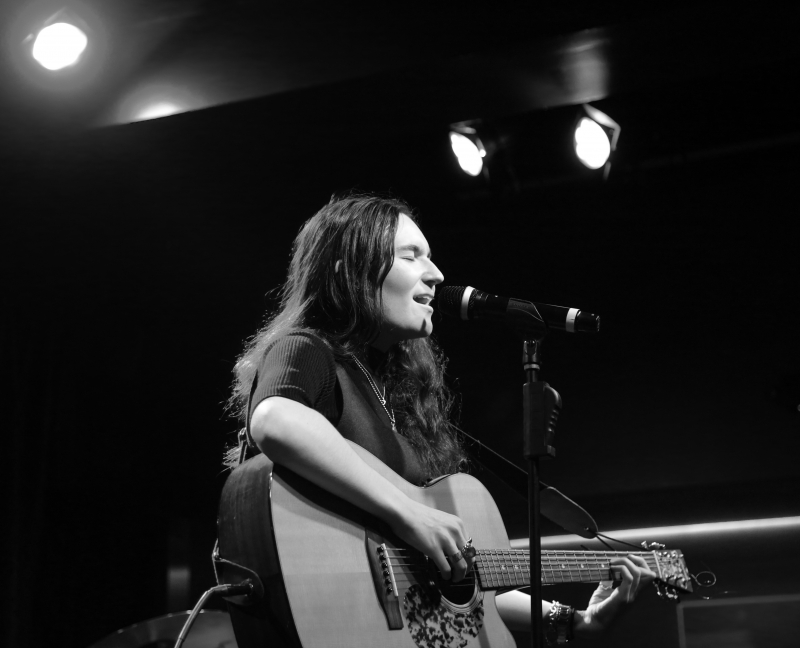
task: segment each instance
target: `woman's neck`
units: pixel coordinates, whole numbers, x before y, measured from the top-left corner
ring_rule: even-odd
[[[359,354],[359,358],[372,373],[376,377],[381,375],[384,370],[388,356],[388,352],[374,346],[369,345],[363,352]]]

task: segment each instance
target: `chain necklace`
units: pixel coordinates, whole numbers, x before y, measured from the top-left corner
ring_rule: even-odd
[[[382,396],[374,380],[371,375],[354,354],[352,356],[357,365],[367,378],[369,383],[373,390],[377,398],[390,420],[393,431],[397,432],[395,418],[391,405],[387,406],[387,402],[385,386],[384,387],[384,393]]]

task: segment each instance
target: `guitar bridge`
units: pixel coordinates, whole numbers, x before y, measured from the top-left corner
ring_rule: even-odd
[[[378,599],[386,616],[389,629],[394,630],[403,628],[403,619],[400,611],[398,590],[391,561],[385,544],[379,536],[368,530],[366,534],[366,550]]]

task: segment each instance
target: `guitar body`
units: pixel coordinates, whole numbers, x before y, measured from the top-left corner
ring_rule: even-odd
[[[289,646],[313,648],[513,648],[516,644],[497,613],[493,591],[479,591],[473,579],[468,586],[437,586],[431,569],[410,569],[404,549],[377,520],[287,470],[273,466],[260,454],[236,469],[226,483],[220,506],[219,535],[221,557],[254,570],[265,584],[264,600],[250,607],[230,605],[239,648]],[[509,549],[509,542],[500,514],[488,491],[474,478],[462,474],[445,477],[427,488],[414,487],[361,447],[352,446],[365,461],[415,501],[460,516],[478,549]],[[398,566],[392,571],[397,594],[387,594],[370,556],[381,543]]]

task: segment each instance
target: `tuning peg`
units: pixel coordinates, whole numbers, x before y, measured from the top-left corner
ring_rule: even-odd
[[[665,548],[665,544],[654,542],[649,543],[646,541],[642,541],[641,544],[642,547],[648,550],[659,550]]]

